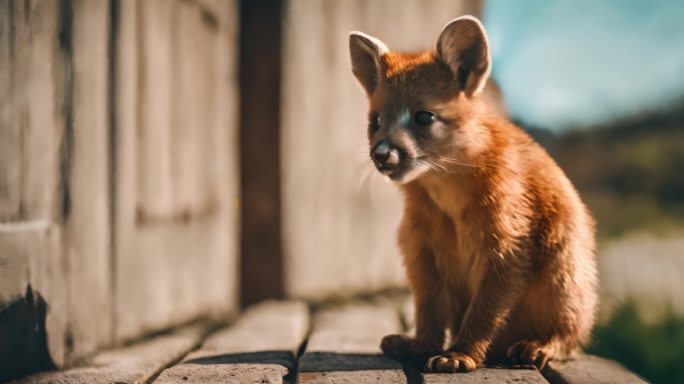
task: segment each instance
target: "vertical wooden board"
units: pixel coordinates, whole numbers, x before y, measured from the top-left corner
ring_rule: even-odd
[[[173,77],[174,59],[172,54],[173,50],[174,23],[177,19],[177,1],[152,0],[137,4],[136,21],[138,44],[135,48],[138,62],[137,69],[139,73],[137,80],[138,93],[137,98],[138,102],[135,153],[138,160],[137,179],[136,208],[138,220],[155,217],[162,217],[173,214],[173,201],[172,136],[171,126],[173,116],[172,105],[175,80]]]
[[[171,161],[173,193],[173,205],[177,215],[191,218],[207,214],[213,210],[217,203],[216,178],[216,152],[210,149],[218,133],[216,129],[217,105],[214,101],[216,89],[222,85],[218,80],[219,71],[217,58],[220,53],[218,23],[210,11],[202,9],[195,3],[179,2],[176,10],[177,14],[174,22],[172,56],[173,68],[171,120],[170,128],[172,157]]]
[[[30,74],[25,85],[26,98],[25,109],[27,120],[22,136],[23,158],[22,165],[22,201],[25,220],[49,219],[54,220],[59,216],[58,202],[61,203],[59,186],[60,174],[60,145],[64,136],[64,126],[63,105],[65,73],[63,56],[59,51],[59,2],[30,2],[29,28],[31,37],[28,46],[28,59],[25,65]]]
[[[62,65],[58,50],[58,2],[16,2],[12,8],[6,1],[3,5],[0,39],[0,128],[0,221],[32,220],[51,217],[55,217],[55,205],[57,194],[59,144],[63,131],[63,121],[61,117],[61,94],[63,78]]]
[[[70,208],[67,212],[65,246],[67,261],[69,326],[68,342],[72,358],[76,359],[87,355],[112,342],[112,302],[110,260],[109,176],[107,94],[109,15],[109,2],[102,0],[83,0],[72,2],[73,16],[72,55],[71,59],[73,96],[71,108],[71,119],[67,124],[73,135],[69,174],[69,194]]]
[[[248,382],[271,383],[283,383],[283,377],[291,373],[296,365],[296,355],[308,332],[309,316],[307,305],[300,302],[284,302],[268,301],[249,308],[234,325],[219,331],[207,338],[201,347],[187,356],[178,364],[165,370],[155,382],[159,383],[214,382],[244,383]]]
[[[305,352],[300,359],[297,381],[301,383],[354,383],[377,382],[406,382],[401,363],[382,355],[380,348],[380,341],[385,335],[400,332],[401,328],[398,313],[392,308],[388,306],[356,305],[324,310],[315,314],[312,330]]]
[[[123,340],[206,315],[224,315],[235,306],[236,283],[235,160],[235,68],[233,63],[235,52],[235,2],[220,2],[216,8],[222,13],[214,15],[194,2],[166,1],[135,2],[123,0],[120,4],[120,22],[116,46],[116,137],[117,143],[115,183],[117,214],[115,218],[116,270],[116,340]],[[144,136],[151,132],[165,138],[169,152],[185,159],[183,174],[143,181],[146,173],[165,172],[180,160],[158,161],[154,142]],[[155,203],[141,182],[149,183],[150,188],[170,188],[170,194],[162,204]],[[201,191],[195,186],[175,185],[182,182],[196,183],[200,179],[211,180],[211,191]],[[175,54],[198,57],[171,60]],[[193,102],[186,106],[185,100],[200,100],[202,105]],[[178,195],[174,189],[184,190]],[[188,95],[177,95],[186,90]]]
[[[18,1],[0,3],[0,106],[0,223],[0,255],[8,264],[0,263],[0,297],[5,300],[19,294],[23,295],[30,283],[35,303],[43,302],[47,305],[46,324],[48,348],[52,361],[60,367],[66,362],[65,331],[67,319],[66,290],[63,266],[62,230],[55,222],[60,195],[58,189],[60,155],[59,150],[64,130],[61,101],[64,79],[63,57],[59,49],[59,20],[60,11],[58,2],[41,2]],[[21,274],[9,266],[21,264]],[[9,183],[9,200],[5,186],[5,182]]]
[[[361,30],[384,40],[392,50],[431,48],[440,30],[447,21],[466,12],[472,12],[480,2],[441,0],[422,1],[418,0],[402,1],[401,6],[390,0],[329,2],[302,0],[286,2],[283,53],[282,130],[283,207],[286,286],[288,294],[300,297],[318,297],[345,292],[365,291],[403,284],[403,273],[396,243],[395,232],[402,210],[399,192],[374,170],[369,162],[366,132],[366,96],[351,73],[348,45],[348,33],[353,30]]]
[[[7,222],[20,219],[21,193],[21,148],[21,135],[22,131],[21,118],[26,102],[26,95],[25,84],[28,76],[23,72],[27,61],[28,33],[23,9],[18,9],[14,3],[2,2],[0,6],[0,172],[0,222]]]

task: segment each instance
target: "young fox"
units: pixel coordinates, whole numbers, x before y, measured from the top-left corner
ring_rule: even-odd
[[[368,95],[370,106],[368,132],[372,158],[378,171],[398,184],[404,195],[405,207],[398,239],[415,302],[416,336],[388,335],[380,343],[384,353],[425,367],[428,372],[468,372],[487,362],[497,361],[542,367],[551,359],[564,359],[589,339],[597,304],[594,223],[571,183],[547,153],[523,131],[492,111],[480,95],[490,74],[491,62],[486,31],[475,17],[463,16],[445,25],[433,50],[416,54],[392,52],[380,40],[359,32],[350,33],[351,68]],[[450,329],[453,343],[444,350],[446,328]]]

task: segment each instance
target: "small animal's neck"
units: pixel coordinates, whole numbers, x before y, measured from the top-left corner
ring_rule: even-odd
[[[421,177],[405,187],[405,192],[408,198],[415,198],[421,195],[426,198],[440,210],[452,217],[460,217],[464,209],[474,201],[474,185],[471,178],[473,176],[466,173],[451,174],[449,173],[437,173]]]

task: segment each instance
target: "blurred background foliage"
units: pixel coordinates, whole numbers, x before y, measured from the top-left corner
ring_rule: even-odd
[[[660,321],[652,324],[641,319],[637,306],[634,302],[626,302],[616,311],[607,323],[598,325],[594,331],[595,342],[587,349],[589,353],[612,358],[622,363],[634,372],[654,383],[681,383],[684,379],[684,366],[681,361],[684,354],[684,319],[672,312],[668,312]]]
[[[601,243],[634,231],[646,230],[658,233],[671,232],[684,225],[684,123],[684,101],[671,107],[630,116],[582,129],[555,132],[537,127],[526,128],[546,148],[566,172],[580,191],[585,201],[598,220],[598,235]]]

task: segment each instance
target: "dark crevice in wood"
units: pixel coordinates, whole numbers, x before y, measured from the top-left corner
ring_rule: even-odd
[[[73,92],[74,88],[73,79],[73,9],[71,0],[61,0],[59,4],[58,37],[60,51],[62,58],[61,62],[63,71],[62,87],[63,91],[61,111],[64,120],[64,131],[59,150],[59,192],[60,210],[58,219],[63,224],[68,221],[71,210],[71,192],[70,188],[71,170],[74,148],[73,105]],[[74,338],[68,314],[66,316],[67,321],[64,336],[65,356],[71,356],[74,349]],[[70,273],[69,257],[62,257],[61,259],[64,281],[68,281]],[[64,236],[61,242],[61,250],[63,255],[68,255],[68,250]],[[65,300],[69,301],[69,293],[67,289]]]
[[[73,70],[72,66],[73,50],[73,15],[72,2],[69,0],[61,0],[59,8],[59,19],[58,36],[63,62],[64,76],[62,104],[62,112],[64,119],[64,137],[60,145],[60,163],[61,219],[63,222],[68,220],[72,205],[71,201],[69,181],[71,174],[71,163],[73,156]]]
[[[251,1],[245,0],[240,2],[240,125],[241,237],[241,305],[245,306],[269,298],[282,298],[284,294],[284,269],[281,228],[280,120],[280,111],[282,8],[282,0],[262,1]]]
[[[116,62],[117,56],[117,43],[119,35],[120,0],[109,0],[109,27],[108,46],[107,109],[109,122],[108,137],[108,169],[109,173],[108,182],[109,233],[109,252],[110,296],[110,308],[112,308],[112,318],[110,333],[112,338],[111,343],[116,333],[117,315],[116,306],[117,280],[116,239],[117,235],[116,214],[117,203],[116,194],[116,180],[118,157],[117,145],[118,133],[117,108],[117,80],[118,74]]]
[[[287,375],[283,379],[283,383],[288,384],[292,384],[296,383],[297,377],[299,370],[300,360],[306,351],[309,339],[313,330],[313,323],[309,320],[308,328],[304,339],[297,350],[293,360],[293,367],[289,371]],[[312,312],[311,308],[308,308],[309,318],[312,318]]]
[[[193,345],[186,351],[178,356],[177,358],[170,361],[166,364],[160,366],[153,372],[147,377],[138,381],[142,384],[152,383],[168,368],[172,367],[176,365],[182,361],[192,352],[200,348],[206,339],[213,333],[221,328],[215,325],[210,325],[205,333],[198,342]]]

